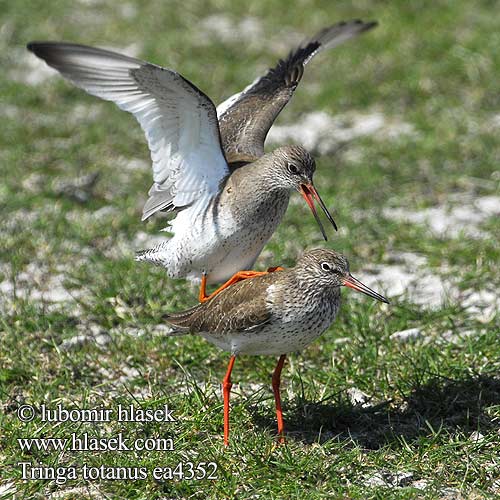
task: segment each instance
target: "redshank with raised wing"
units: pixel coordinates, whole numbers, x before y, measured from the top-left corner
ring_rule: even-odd
[[[317,201],[334,227],[336,225],[313,185],[314,158],[301,146],[284,146],[264,155],[264,142],[268,131],[278,114],[290,99],[302,76],[306,64],[314,55],[372,28],[377,23],[355,20],[334,25],[321,31],[313,38],[300,46],[242,92],[222,103],[217,112],[213,102],[193,84],[174,71],[110,51],[75,44],[52,42],[31,42],[27,48],[79,87],[93,95],[116,103],[121,109],[133,113],[145,132],[153,163],[153,183],[143,210],[143,220],[160,211],[173,212],[176,216],[167,228],[174,236],[155,247],[138,253],[137,259],[164,266],[171,277],[201,280],[200,300],[206,300],[205,284],[222,282],[242,270],[250,269],[286,211],[291,191],[296,190],[302,194],[327,238],[314,206]],[[247,272],[238,276],[245,277],[260,274]]]
[[[229,401],[231,386],[231,374],[236,356],[241,354],[264,355],[280,355],[279,360],[272,377],[272,387],[274,393],[279,436],[282,441],[284,429],[279,388],[281,372],[287,353],[302,350],[328,328],[337,315],[340,305],[340,286],[347,286],[388,304],[387,299],[369,288],[350,274],[348,262],[343,255],[327,249],[314,249],[303,254],[294,268],[271,273],[233,284],[209,300],[186,311],[167,315],[166,319],[174,328],[174,334],[192,333],[201,335],[210,342],[231,354],[228,368],[223,381],[224,411],[224,443],[228,445],[229,433]]]

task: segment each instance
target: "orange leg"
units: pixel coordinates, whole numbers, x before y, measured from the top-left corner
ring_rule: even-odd
[[[235,360],[235,356],[233,354],[230,358],[227,371],[225,376],[223,380],[223,389],[224,411],[224,445],[228,447],[229,441],[229,411],[230,407],[229,405],[230,393],[232,385],[231,380],[231,374]]]
[[[264,275],[273,272],[283,270],[283,267],[271,267],[266,272],[252,271],[240,271],[234,274],[230,279],[209,295],[206,294],[206,274],[202,274],[202,280],[199,295],[199,302],[201,303],[206,301],[210,299],[231,285],[239,281]]]
[[[202,279],[200,287],[199,296],[199,302],[201,303],[206,301],[207,300],[206,289],[206,282],[207,280],[206,275],[204,272],[202,275]]]
[[[272,376],[272,385],[275,401],[276,411],[278,430],[278,439],[280,443],[284,443],[285,440],[284,435],[284,426],[281,406],[280,389],[280,382],[281,372],[286,358],[286,354],[280,355],[280,357]]]

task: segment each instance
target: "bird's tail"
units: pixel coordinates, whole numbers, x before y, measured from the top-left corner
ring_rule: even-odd
[[[168,254],[167,251],[167,246],[168,242],[164,242],[152,248],[139,251],[136,252],[135,259],[137,261],[146,261],[156,265],[162,266],[166,267]]]
[[[177,335],[191,333],[193,327],[198,315],[199,310],[202,304],[198,304],[198,305],[186,310],[174,313],[169,313],[164,315],[162,319],[166,320],[174,329]]]

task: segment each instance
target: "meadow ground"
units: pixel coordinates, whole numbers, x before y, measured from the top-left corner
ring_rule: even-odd
[[[500,125],[498,1],[339,2],[303,0],[295,3],[263,1],[60,1],[20,0],[0,3],[1,117],[0,338],[0,498],[60,499],[261,498],[497,498],[500,493],[500,352],[498,315],[500,180]],[[168,279],[162,270],[133,262],[134,252],[162,236],[163,219],[140,223],[140,213],[151,180],[149,156],[141,130],[132,117],[79,91],[37,62],[23,47],[32,39],[55,39],[116,48],[182,72],[217,102],[240,90],[303,38],[327,24],[354,17],[379,20],[378,29],[312,61],[293,101],[280,117],[270,138],[275,143],[300,142],[314,151],[318,164],[316,183],[341,228],[326,245],[349,257],[353,273],[393,300],[387,307],[344,289],[344,306],[335,324],[306,351],[290,356],[283,374],[284,414],[288,438],[286,446],[275,447],[275,417],[269,378],[276,359],[241,356],[234,369],[231,447],[223,450],[221,381],[228,356],[198,337],[166,337],[161,314],[195,304],[195,291],[188,283]],[[169,404],[176,423],[67,423],[20,422],[15,413],[23,404],[81,408],[129,406],[154,409]],[[296,194],[283,222],[255,266],[292,265],[303,249],[324,245],[313,218]],[[21,451],[18,437],[61,438],[85,434],[110,438],[121,433],[129,440],[172,436],[174,450],[141,452]],[[20,462],[46,466],[145,467],[148,476],[141,480],[60,481],[22,480]],[[151,475],[155,466],[173,467],[180,462],[216,462],[216,480],[156,480]]]

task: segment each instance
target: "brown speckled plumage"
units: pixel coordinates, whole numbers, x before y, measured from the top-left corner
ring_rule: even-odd
[[[336,317],[340,304],[340,287],[351,277],[347,260],[342,255],[328,249],[316,249],[305,253],[293,268],[242,281],[231,286],[210,300],[187,311],[171,314],[166,317],[167,321],[176,328],[177,333],[199,333],[211,342],[234,355],[241,354],[284,354],[304,348],[326,330]],[[372,296],[381,300],[386,300],[374,292],[370,291]]]

